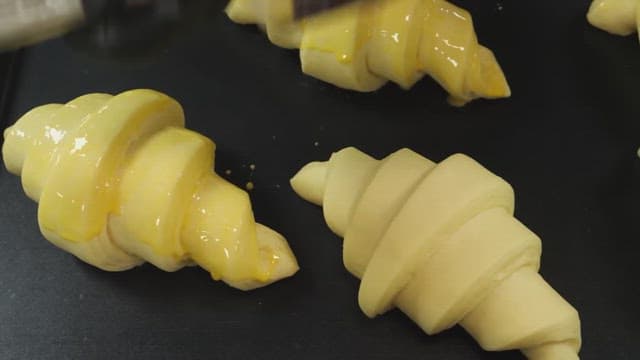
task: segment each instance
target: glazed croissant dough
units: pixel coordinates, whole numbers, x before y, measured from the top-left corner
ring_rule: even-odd
[[[594,0],[591,5],[587,17],[590,23],[597,27],[613,34],[626,36],[637,32],[640,27],[640,0]]]
[[[346,268],[355,276],[362,279],[359,292],[359,306],[371,318],[397,306],[430,335],[460,323],[486,350],[520,349],[529,359],[556,360],[578,359],[577,354],[581,345],[580,322],[577,311],[558,294],[538,273],[541,253],[541,239],[513,217],[514,196],[511,186],[467,156],[454,155],[437,164],[408,149],[402,149],[381,160],[376,160],[354,148],[346,148],[332,155],[328,162],[314,162],[305,166],[291,181],[294,190],[306,200],[322,206],[327,225],[338,235],[344,237],[343,258]]]
[[[80,97],[64,105],[50,104],[33,109],[4,132],[3,158],[8,171],[22,177],[23,188],[29,197],[38,203],[38,221],[41,232],[49,241],[86,262],[107,271],[123,271],[147,261],[166,271],[175,271],[187,265],[197,264],[211,273],[213,278],[243,290],[259,287],[291,275],[299,269],[286,240],[281,235],[265,226],[255,223],[248,194],[213,173],[214,143],[207,138],[184,128],[183,110],[176,101],[163,94],[150,90],[132,90],[119,95],[93,94]]]
[[[470,13],[443,0],[379,0],[357,1],[299,21],[293,21],[293,0],[231,0],[226,9],[228,16],[235,22],[245,24],[256,24],[264,29],[272,43],[285,48],[299,48],[303,72],[343,88],[366,92],[381,88],[389,79],[407,90],[426,74],[434,78],[451,96],[449,101],[455,105],[461,105],[476,98],[498,98],[510,96],[510,90],[504,75],[493,54],[490,50],[478,44]]]

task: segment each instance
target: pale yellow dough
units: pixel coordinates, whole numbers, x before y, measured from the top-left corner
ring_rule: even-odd
[[[298,269],[297,262],[286,241],[280,234],[255,222],[248,194],[223,179],[213,172],[215,145],[210,139],[184,128],[183,109],[174,99],[155,91],[140,89],[113,96],[105,94],[91,94],[80,97],[66,104],[50,104],[33,109],[5,131],[2,154],[7,170],[22,177],[24,192],[38,204],[38,221],[41,232],[49,241],[86,262],[107,271],[123,271],[147,261],[166,271],[174,271],[195,263],[210,272],[214,278],[242,290],[257,288],[294,274]]]
[[[587,17],[588,21],[594,26],[613,34],[626,36],[637,32],[640,27],[640,0],[594,0],[591,5]]]
[[[303,72],[343,88],[366,92],[381,88],[389,79],[407,90],[426,74],[432,77],[451,95],[450,102],[455,105],[460,105],[477,98],[500,98],[510,96],[510,90],[503,73],[492,52],[478,44],[470,13],[444,0],[376,0],[358,1],[297,21],[293,18],[293,0],[231,0],[226,9],[228,16],[235,22],[245,24],[256,24],[263,29],[274,44],[282,47],[299,49]]]
[[[514,217],[514,194],[510,185],[467,156],[456,154],[437,164],[408,149],[402,149],[381,160],[377,160],[354,148],[346,148],[333,154],[329,161],[309,163],[291,179],[292,188],[303,198],[323,207],[325,219],[332,230],[344,239],[343,258],[346,268],[354,275],[362,279],[359,292],[359,304],[364,313],[373,317],[397,306],[430,335],[460,324],[487,350],[519,349],[531,360],[577,360],[581,342],[579,314],[538,274],[541,252],[541,240]]]

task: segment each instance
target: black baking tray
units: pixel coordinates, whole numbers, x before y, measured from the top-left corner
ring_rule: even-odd
[[[0,168],[0,359],[469,359],[521,359],[518,352],[484,353],[460,327],[429,337],[397,310],[371,321],[360,312],[357,302],[358,281],[347,273],[341,261],[341,241],[325,226],[321,210],[297,197],[287,184],[290,177],[307,161],[327,158],[334,151],[351,144],[378,157],[407,146],[437,161],[459,151],[470,155],[514,185],[517,201],[516,216],[543,239],[542,275],[580,312],[584,343],[581,355],[584,359],[639,359],[640,277],[637,258],[640,253],[640,160],[635,153],[640,143],[640,47],[635,37],[615,37],[590,27],[584,19],[590,1],[545,1],[529,2],[457,1],[473,12],[479,39],[494,50],[512,85],[513,97],[501,101],[477,101],[459,109],[446,105],[444,92],[427,78],[407,93],[392,84],[371,95],[344,91],[301,74],[296,52],[273,47],[255,27],[232,24],[221,11],[225,2],[202,1],[190,21],[143,51],[113,53],[91,43],[91,36],[68,36],[0,57],[3,103],[1,123],[4,128],[37,104],[67,101],[86,92],[116,92],[139,87],[158,89],[178,99],[185,108],[188,127],[215,139],[218,146],[216,169],[240,187],[250,180],[256,185],[251,194],[257,219],[284,233],[300,261],[301,271],[292,278],[246,294],[210,280],[208,274],[195,267],[168,274],[147,265],[121,274],[96,270],[55,248],[40,236],[36,220],[37,206],[23,195],[19,179]]]

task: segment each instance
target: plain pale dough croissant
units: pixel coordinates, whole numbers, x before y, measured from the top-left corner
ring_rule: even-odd
[[[299,21],[294,21],[293,10],[293,0],[231,0],[226,9],[228,16],[235,22],[245,24],[256,24],[264,29],[273,43],[284,48],[299,48],[303,72],[343,88],[366,92],[376,90],[391,80],[407,90],[427,73],[451,94],[450,102],[455,105],[461,105],[476,98],[498,98],[510,96],[510,90],[503,73],[492,52],[478,44],[470,13],[443,0],[379,0],[357,1]]]
[[[538,274],[541,252],[541,239],[513,217],[514,196],[511,186],[465,155],[454,155],[437,164],[408,149],[402,149],[381,160],[376,160],[354,148],[346,148],[336,153],[326,162],[312,162],[299,171],[291,181],[294,190],[306,200],[322,206],[327,225],[338,235],[344,237],[343,258],[346,268],[355,276],[362,279],[359,292],[359,306],[371,318],[397,306],[430,335],[460,323],[486,350],[520,349],[531,360],[560,360],[577,359],[581,343],[579,314]]]
[[[613,34],[626,36],[637,32],[640,27],[640,0],[594,0],[591,5],[587,17],[588,21],[594,26]]]
[[[213,172],[215,144],[206,137],[185,129],[183,110],[177,102],[166,95],[150,90],[133,90],[118,95],[92,94],[80,97],[66,104],[50,104],[33,109],[4,132],[3,158],[8,171],[22,177],[23,188],[29,197],[38,203],[38,221],[41,232],[49,241],[86,262],[107,271],[123,271],[147,261],[166,271],[175,271],[187,265],[197,264],[211,273],[214,279],[221,280],[234,287],[245,290],[263,286],[294,274],[298,269],[297,262],[286,241],[281,235],[265,226],[255,223],[248,194],[224,180]]]

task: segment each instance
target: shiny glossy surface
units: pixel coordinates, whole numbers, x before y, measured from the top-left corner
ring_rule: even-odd
[[[22,176],[24,191],[38,203],[38,223],[43,234],[49,241],[86,262],[104,270],[117,271],[128,270],[145,260],[166,271],[175,271],[194,262],[212,273],[213,277],[240,289],[247,290],[266,285],[296,272],[295,259],[284,239],[270,228],[257,235],[256,224],[247,194],[211,172],[215,146],[211,140],[194,132],[183,129],[184,117],[182,107],[168,96],[152,90],[138,89],[116,95],[92,94],[82,96],[64,105],[44,105],[29,112],[5,131],[5,141],[2,147],[3,160],[14,174]],[[287,262],[274,262],[274,254],[286,258]]]
[[[183,231],[187,244],[198,251],[193,253],[196,260],[202,259],[203,263],[210,271],[215,280],[225,276],[237,279],[252,277],[265,281],[268,277],[259,266],[259,256],[255,229],[253,217],[246,194],[239,189],[234,187],[216,175],[207,174],[200,182],[193,196],[191,215],[186,221]],[[269,258],[273,257],[268,253]]]
[[[452,104],[459,106],[477,98],[500,98],[510,96],[510,89],[499,65],[490,50],[478,44],[471,16],[467,11],[443,0],[391,0],[357,1],[297,21],[280,16],[274,17],[273,13],[281,14],[281,9],[292,6],[291,1],[268,0],[260,3],[244,0],[231,0],[226,11],[231,19],[242,24],[257,24],[272,39],[274,33],[280,33],[286,28],[299,35],[291,38],[302,38],[298,44],[286,44],[300,48],[302,69],[305,73],[343,88],[365,92],[377,90],[389,79],[407,90],[425,74],[430,75],[450,93]],[[298,24],[298,28],[292,28],[291,24]]]

